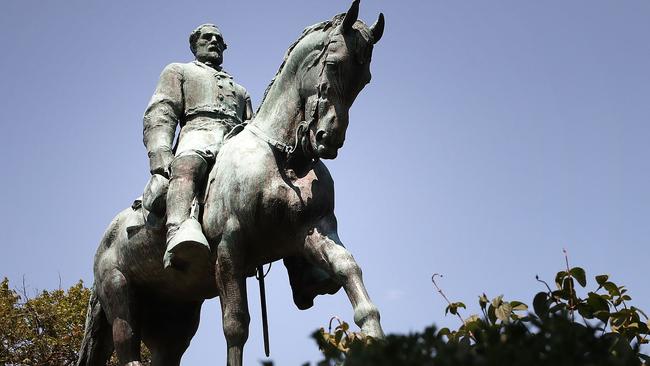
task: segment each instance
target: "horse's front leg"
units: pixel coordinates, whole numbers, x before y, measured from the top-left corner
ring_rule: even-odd
[[[384,334],[380,324],[380,315],[378,309],[371,301],[362,280],[362,271],[350,253],[341,243],[337,233],[335,216],[331,214],[319,222],[314,228],[310,229],[305,240],[305,250],[307,258],[316,265],[321,267],[332,275],[335,281],[342,285],[350,300],[354,311],[354,320],[364,334],[383,339]]]
[[[248,336],[248,330],[250,319],[248,309],[246,289],[246,278],[244,266],[244,254],[238,241],[240,236],[239,227],[230,220],[217,247],[216,278],[222,310],[223,329],[227,344],[227,366],[241,366],[243,361],[243,348]]]

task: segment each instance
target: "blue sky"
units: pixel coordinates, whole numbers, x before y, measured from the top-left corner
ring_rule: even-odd
[[[650,3],[646,1],[445,1],[397,2],[365,0],[361,5],[360,18],[372,24],[381,10],[387,15],[384,37],[375,48],[372,65],[373,78],[352,107],[346,143],[336,160],[327,162],[336,183],[336,206],[340,236],[362,267],[368,291],[381,310],[386,332],[408,332],[432,323],[457,327],[456,319],[444,317],[444,300],[436,294],[429,280],[434,271],[445,275],[440,284],[450,298],[472,305],[465,315],[478,312],[477,295],[482,293],[530,302],[535,292],[542,289],[534,275],[550,280],[563,265],[562,247],[568,249],[571,264],[584,267],[590,277],[607,272],[615,282],[627,285],[636,306],[650,311],[647,271],[650,255],[650,143]],[[8,0],[0,4],[0,99],[4,157],[0,185],[0,273],[17,285],[24,275],[31,290],[52,288],[71,285],[79,279],[92,284],[92,259],[99,239],[112,217],[139,195],[149,175],[146,154],[142,141],[142,114],[165,64],[192,60],[186,38],[198,23],[218,23],[229,46],[223,66],[249,91],[256,109],[287,48],[305,27],[348,9],[348,1],[306,1],[242,2],[188,1],[181,3],[115,1],[111,2]],[[313,309],[300,312],[293,305],[285,269],[275,264],[267,280],[272,358],[280,365],[295,365],[318,358],[318,349],[307,336],[335,314],[351,322],[353,313],[344,293],[318,298]],[[204,304],[201,326],[183,360],[183,365],[221,364],[226,354],[217,299]],[[250,280],[251,335],[245,351],[245,364],[254,364],[263,357],[257,286]]]

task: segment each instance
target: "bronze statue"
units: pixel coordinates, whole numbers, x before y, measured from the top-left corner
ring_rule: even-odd
[[[242,366],[243,347],[248,337],[249,312],[246,297],[246,277],[252,275],[258,266],[284,258],[290,260],[289,272],[299,270],[304,263],[320,268],[336,286],[328,288],[316,286],[315,293],[323,293],[343,286],[353,307],[355,322],[366,335],[383,337],[378,310],[369,298],[362,280],[360,267],[338,239],[334,209],[333,180],[321,159],[334,159],[343,143],[348,122],[348,111],[357,95],[370,80],[370,64],[373,46],[382,36],[384,24],[383,14],[371,28],[358,20],[359,1],[355,0],[348,12],[307,28],[296,42],[290,47],[278,72],[268,88],[257,114],[247,126],[234,128],[233,137],[223,144],[210,171],[202,211],[195,217],[201,222],[209,248],[210,266],[164,267],[162,261],[166,248],[166,230],[139,201],[119,214],[109,226],[98,248],[94,266],[95,280],[89,306],[86,328],[78,365],[104,365],[114,348],[122,365],[140,366],[140,340],[152,351],[152,365],[177,365],[197,329],[201,304],[205,299],[220,296],[224,332],[227,344],[227,366]],[[314,283],[292,280],[292,286],[310,288]]]
[[[181,267],[190,265],[189,261],[198,259],[182,257],[196,253],[208,260],[209,247],[196,218],[190,216],[193,203],[203,187],[208,168],[213,162],[227,133],[235,126],[253,117],[250,97],[243,87],[234,82],[233,78],[221,68],[223,53],[227,46],[219,29],[213,24],[203,24],[191,33],[189,43],[196,60],[187,64],[172,63],[163,70],[157,87],[144,116],[144,141],[150,161],[150,172],[169,179],[168,188],[158,190],[166,200],[167,249],[164,258],[165,268],[174,265]],[[150,194],[155,197],[145,197],[145,208],[151,211],[163,205],[153,203],[160,199],[153,190],[145,190],[145,195]],[[181,128],[176,146],[172,148],[176,128],[180,124]],[[164,180],[159,177],[153,177],[160,182]],[[162,208],[155,213],[162,214]]]

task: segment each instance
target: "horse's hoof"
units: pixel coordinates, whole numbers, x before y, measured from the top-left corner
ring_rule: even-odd
[[[379,323],[375,323],[377,324],[370,324],[364,325],[361,329],[361,333],[376,339],[384,339],[385,335]]]

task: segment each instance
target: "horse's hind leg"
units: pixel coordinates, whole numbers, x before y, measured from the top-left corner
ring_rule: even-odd
[[[244,271],[244,253],[242,253],[242,246],[237,242],[239,235],[239,228],[233,222],[230,218],[221,240],[217,247],[217,254],[216,277],[222,311],[223,325],[224,334],[227,342],[227,366],[241,366],[243,361],[243,348],[248,336],[248,331],[250,319],[247,302],[246,285],[246,275]]]
[[[380,324],[380,315],[378,309],[371,301],[362,280],[362,271],[348,250],[343,246],[338,237],[335,217],[332,215],[321,220],[309,233],[305,240],[305,250],[306,256],[311,262],[327,271],[342,285],[350,300],[354,310],[354,320],[364,334],[383,339],[384,334]]]
[[[198,328],[202,301],[187,303],[175,303],[168,299],[158,299],[150,301],[143,305],[146,310],[143,314],[142,323],[142,339],[151,352],[152,360],[151,366],[178,366],[184,353],[189,346],[191,340]]]
[[[102,276],[101,290],[103,302],[102,304],[109,322],[112,326],[113,342],[116,354],[121,365],[134,366],[140,366],[140,344],[139,329],[136,325],[135,308],[135,300],[133,292],[126,278],[120,270],[114,268],[105,272]]]

